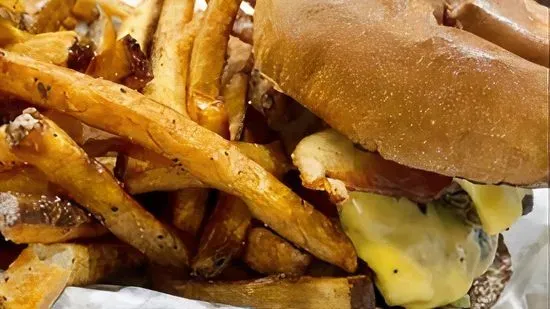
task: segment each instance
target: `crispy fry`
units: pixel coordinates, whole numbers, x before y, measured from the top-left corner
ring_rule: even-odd
[[[199,179],[210,186],[238,196],[247,202],[253,216],[267,224],[280,235],[319,258],[353,272],[357,266],[357,257],[352,244],[338,226],[301,199],[287,187],[242,153],[228,141],[200,126],[174,111],[130,89],[108,81],[94,78],[63,68],[33,60],[0,49],[0,91],[43,107],[62,111],[90,125],[131,140],[135,143],[174,160]],[[105,110],[109,111],[109,117],[105,117]]]
[[[247,156],[253,161],[260,165],[267,171],[279,179],[292,168],[292,164],[288,160],[283,150],[280,142],[276,141],[265,145],[243,142],[232,142],[239,150],[241,152]]]
[[[196,236],[203,220],[207,200],[209,192],[208,190],[197,188],[199,189],[192,189],[180,190],[173,193],[171,197],[172,215],[172,222],[174,226],[192,236]]]
[[[96,221],[87,213],[70,202],[62,199],[56,196],[39,195],[16,193],[10,193],[0,192],[0,231],[3,235],[5,239],[19,244],[26,243],[57,243],[79,238],[89,238],[103,235],[107,233],[107,229]]]
[[[2,46],[7,50],[11,51],[43,61],[66,67],[69,54],[69,48],[74,44],[77,39],[76,33],[72,31],[51,32],[34,35],[18,29],[13,23],[8,20],[0,18],[0,46]]]
[[[4,6],[6,9],[5,16],[0,13],[0,17],[8,17],[10,19],[15,23],[19,25],[22,29],[34,34],[57,31],[59,30],[62,23],[70,14],[70,10],[75,0],[27,0],[25,1],[20,1],[15,5],[10,5],[7,3],[0,3],[0,7]]]
[[[143,256],[129,246],[116,244],[92,244],[88,245],[70,244],[59,244],[45,245],[35,244],[25,249],[6,271],[0,275],[0,306],[7,309],[34,308],[49,308],[67,285],[82,286],[95,283],[122,268],[129,268],[141,265],[144,261]]]
[[[240,0],[211,0],[208,5],[203,21],[203,26],[199,32],[193,46],[191,57],[189,77],[189,88],[187,110],[192,119],[203,126],[225,137],[229,136],[227,119],[227,115],[222,103],[218,98],[221,94],[221,80],[225,59],[225,55],[231,28],[239,8]]]
[[[53,193],[58,191],[54,186],[50,184],[44,174],[36,168],[28,166],[21,166],[0,172],[0,192],[15,192],[42,195]]]
[[[142,89],[153,77],[149,62],[136,40],[129,35],[127,35],[116,41],[116,34],[109,15],[100,9],[100,17],[94,24],[92,28],[92,39],[97,47],[96,54],[92,59],[86,71],[87,74],[97,78],[98,77],[116,82],[121,83],[133,89]]]
[[[136,194],[157,191],[172,191],[190,188],[205,188],[209,186],[202,182],[185,170],[175,167],[162,167],[150,169],[146,169],[142,171],[136,172],[130,167],[125,175],[124,180],[125,189],[131,194]],[[129,164],[134,164],[138,162],[135,160],[129,160]]]
[[[4,46],[8,44],[13,44],[22,42],[32,37],[32,35],[21,30],[16,27],[16,25],[7,19],[0,18],[0,46]]]
[[[63,113],[53,110],[48,110],[41,113],[46,117],[53,121],[74,140],[79,144],[83,142],[83,126],[81,122],[73,117]]]
[[[147,55],[148,48],[159,19],[161,8],[163,4],[163,0],[144,0],[133,10],[132,14],[127,17],[121,25],[118,31],[117,39],[120,39],[127,35],[129,35],[135,39],[140,46],[143,52]]]
[[[345,278],[319,278],[305,277],[284,279],[274,276],[251,281],[221,282],[208,283],[204,282],[188,282],[174,285],[173,290],[169,291],[183,297],[218,303],[257,308],[274,309],[282,308],[307,309],[313,308],[320,309],[351,309],[358,308],[375,309],[373,285],[369,277],[361,275]]]
[[[168,160],[142,148],[128,143],[119,139],[112,139],[102,142],[97,142],[98,145],[89,145],[87,142],[83,147],[89,155],[94,157],[101,156],[110,151],[116,151],[124,153],[130,157],[125,175],[123,179],[126,191],[132,194],[137,194],[155,191],[172,191],[189,188],[205,188],[210,186],[196,178],[178,164]],[[238,149],[252,160],[261,166],[268,172],[279,178],[280,178],[293,167],[288,161],[279,142],[264,145],[242,142],[232,142]],[[0,163],[3,157],[0,154]]]
[[[197,17],[189,23],[193,14],[194,0],[164,0],[161,16],[159,20],[159,24],[155,34],[151,56],[151,60],[152,70],[155,77],[144,89],[143,93],[149,97],[165,104],[183,115],[187,115],[186,100],[186,91],[188,68],[191,50],[196,35],[199,29],[201,18]]]
[[[234,196],[222,193],[214,210],[206,225],[203,233],[201,237],[199,247],[191,265],[193,272],[202,277],[207,278],[215,277],[226,267],[227,267],[232,259],[240,254],[244,246],[247,231],[251,221],[251,215],[245,203],[240,199]]]
[[[131,14],[132,14],[133,8],[122,1],[118,0],[77,0],[72,8],[72,13],[80,19],[90,22],[96,19],[100,15],[97,9],[97,5],[101,6],[109,16],[118,18],[121,20],[123,20]]]
[[[77,41],[77,36],[75,32],[71,31],[62,31],[58,32],[45,33],[34,35],[22,42],[5,46],[6,49],[38,60],[47,62],[62,66],[67,66],[69,55],[69,48]]]
[[[248,76],[243,73],[236,73],[224,87],[222,94],[225,100],[225,106],[228,116],[229,126],[230,140],[239,140],[244,126],[244,119],[247,106],[246,99],[248,83]]]
[[[249,232],[247,245],[242,259],[253,269],[260,273],[269,275],[280,274],[299,276],[304,274],[311,261],[311,255],[301,252],[285,240],[264,228],[254,228]]]
[[[188,254],[187,249],[178,237],[164,226],[122,190],[111,174],[95,161],[91,161],[83,151],[54,123],[41,115],[34,109],[28,109],[12,123],[1,130],[4,135],[0,141],[9,144],[13,153],[17,156],[30,162],[46,174],[49,180],[61,186],[80,204],[90,211],[116,236],[135,247],[146,255],[152,260],[162,265],[169,265],[183,267],[188,263]]]

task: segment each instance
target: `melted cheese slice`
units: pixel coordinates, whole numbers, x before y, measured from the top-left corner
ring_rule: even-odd
[[[415,203],[403,198],[396,198],[361,192],[351,192],[349,200],[342,204],[340,219],[345,231],[352,241],[359,255],[376,274],[376,284],[389,305],[410,308],[431,308],[444,305],[460,299],[467,293],[474,279],[483,273],[493,261],[497,245],[497,238],[488,236],[481,229],[472,227],[456,214],[451,208],[434,204],[428,204],[424,214]]]
[[[465,180],[459,179],[454,179],[468,194],[471,197],[484,230],[491,235],[496,235],[511,226],[522,214],[522,201],[526,194],[532,194],[532,190],[528,189],[519,188],[503,185],[482,185],[474,184]]]

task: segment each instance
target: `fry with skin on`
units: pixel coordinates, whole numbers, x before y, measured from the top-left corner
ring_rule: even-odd
[[[116,151],[124,154],[129,157],[127,170],[122,180],[125,185],[125,189],[131,194],[136,194],[157,191],[172,191],[189,188],[205,188],[210,186],[196,178],[178,164],[147,150],[119,139],[111,139],[104,143],[98,142],[97,145],[89,145],[87,142],[83,147],[90,156],[96,157],[101,156],[110,151]],[[265,145],[243,142],[232,142],[242,153],[265,169],[269,173],[280,179],[287,172],[292,168],[285,155],[280,142],[275,142]],[[0,147],[0,162],[2,162],[1,149]],[[114,162],[110,165],[114,166]]]
[[[42,195],[58,192],[48,181],[43,173],[34,167],[28,166],[19,166],[8,170],[0,172],[0,192],[15,192]]]
[[[229,126],[230,140],[237,140],[240,138],[244,125],[244,119],[247,107],[246,98],[248,86],[248,75],[241,73],[236,73],[224,87],[222,93],[225,100],[225,106],[228,116]]]
[[[74,244],[55,244],[49,245],[35,244],[27,247],[0,277],[0,305],[5,309],[36,308],[50,308],[66,286],[83,286],[96,283],[119,269],[125,269],[139,266],[145,262],[144,257],[134,249],[126,245],[118,244],[90,244],[86,245]]]
[[[368,276],[359,275],[350,277],[336,278],[317,278],[304,276],[299,278],[282,278],[274,276],[248,281],[216,282],[172,282],[172,287],[164,288],[168,292],[183,297],[211,302],[227,304],[237,306],[250,307],[262,309],[285,309],[289,308],[298,309],[335,309],[375,308],[375,298],[373,284]]]
[[[132,14],[133,8],[122,1],[118,0],[76,0],[76,1],[71,11],[75,16],[87,22],[90,22],[96,19],[100,15],[97,9],[97,5],[101,6],[109,16],[116,17],[123,20],[131,14]]]
[[[107,233],[107,229],[93,219],[90,215],[70,202],[53,195],[44,195],[3,192],[0,192],[0,231],[5,239],[18,244],[41,243],[45,244],[52,243],[58,243],[80,238],[91,238],[103,235]]]
[[[187,249],[179,238],[158,221],[122,190],[111,174],[95,161],[90,159],[56,124],[39,114],[34,108],[25,110],[15,121],[1,128],[0,142],[9,144],[12,152],[18,157],[27,161],[42,171],[47,176],[49,180],[61,186],[80,204],[85,207],[93,214],[116,236],[136,248],[158,264],[184,267],[188,262],[188,254]]]
[[[225,61],[225,54],[232,25],[238,11],[241,0],[213,0],[209,2],[205,13],[201,29],[198,34],[193,46],[189,71],[189,88],[187,110],[192,120],[224,137],[229,137],[227,115],[223,103],[218,98],[221,94],[221,78]]]
[[[127,34],[120,39],[116,40],[116,33],[109,14],[108,14],[99,6],[99,18],[91,27],[92,39],[96,46],[96,54],[90,62],[86,70],[86,74],[97,78],[101,78],[124,84],[133,89],[141,89],[153,78],[149,62],[136,40]]]
[[[13,23],[8,20],[0,18],[0,45],[7,50],[15,52],[42,61],[51,63],[62,66],[67,66],[67,62],[69,55],[69,48],[77,41],[77,34],[72,31],[51,32],[34,35],[23,31],[17,28]]]
[[[311,262],[311,255],[301,252],[285,240],[267,229],[259,227],[260,228],[253,228],[248,234],[248,239],[245,251],[242,258],[252,269],[266,275],[283,274],[294,276],[299,276],[303,275]]]
[[[22,29],[33,34],[58,31],[63,22],[70,14],[70,10],[74,3],[74,0],[36,0],[14,1],[6,0],[8,1],[0,1],[0,18],[5,18],[10,20],[16,24]]]
[[[251,214],[245,203],[237,197],[227,194],[221,193],[217,204],[205,227],[202,235],[197,253],[192,262],[191,267],[194,273],[202,277],[207,278],[214,277],[222,272],[230,263],[232,259],[240,254],[243,247],[246,234],[251,223]]]
[[[351,272],[357,268],[357,257],[353,246],[340,227],[316,210],[228,141],[170,109],[128,88],[109,81],[93,78],[74,71],[41,62],[0,49],[0,91],[39,106],[64,112],[90,125],[131,140],[135,143],[175,161],[199,179],[210,186],[240,197],[246,202],[253,216],[269,225],[278,234],[317,257]],[[110,111],[109,117],[105,117],[105,110]]]
[[[188,70],[191,49],[196,35],[199,29],[201,19],[199,15],[192,20],[194,4],[194,0],[164,0],[161,15],[154,39],[151,55],[151,60],[152,72],[155,77],[143,90],[143,94],[168,106],[183,115],[187,115],[186,100],[186,90]]]
[[[117,40],[121,40],[124,36],[129,35],[136,40],[136,41],[140,46],[142,51],[147,55],[148,48],[157,24],[163,0],[143,0],[122,23],[118,31]]]
[[[209,192],[210,191],[200,188],[190,188],[192,189],[180,190],[172,193],[171,197],[172,224],[180,230],[185,232],[192,236],[196,236],[203,220],[206,208],[205,208]]]

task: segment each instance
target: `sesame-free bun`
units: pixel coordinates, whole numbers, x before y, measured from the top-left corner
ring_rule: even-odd
[[[548,182],[548,69],[518,56],[473,34],[457,28],[442,25],[443,1],[429,0],[316,1],[296,0],[262,0],[257,3],[255,11],[254,53],[256,67],[282,91],[302,104],[353,141],[372,151],[377,151],[385,158],[411,167],[485,183],[506,183],[518,185],[530,185]]]

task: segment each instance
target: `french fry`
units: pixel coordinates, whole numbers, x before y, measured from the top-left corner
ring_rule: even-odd
[[[14,44],[22,42],[32,37],[32,35],[16,27],[14,23],[7,19],[0,18],[0,46],[4,46],[10,44]]]
[[[136,40],[145,54],[147,54],[148,48],[157,24],[163,0],[143,0],[122,23],[118,31],[117,39],[122,39],[124,36],[129,35]]]
[[[172,290],[167,291],[183,297],[237,306],[250,307],[262,309],[284,309],[288,308],[299,309],[308,309],[312,308],[321,309],[354,309],[358,308],[371,309],[375,308],[373,283],[368,276],[359,275],[350,277],[338,278],[318,278],[306,277],[282,279],[278,277],[268,277],[252,281],[216,282],[187,282],[173,285]]]
[[[195,18],[190,22],[193,12],[194,0],[164,0],[161,15],[154,39],[151,56],[151,62],[153,74],[156,77],[144,88],[143,93],[152,99],[162,102],[176,111],[183,115],[187,115],[186,98],[186,88],[191,49],[199,28],[201,20],[200,16]]]
[[[25,100],[39,106],[64,112],[90,125],[125,138],[175,161],[199,179],[210,186],[240,197],[246,202],[253,216],[269,225],[275,232],[319,258],[353,272],[357,266],[357,257],[352,244],[339,227],[299,197],[259,165],[251,160],[228,141],[204,128],[174,111],[126,87],[105,80],[97,79],[67,69],[44,63],[0,49],[0,92]],[[105,117],[105,110],[109,110],[109,117]]]
[[[301,252],[285,240],[264,228],[252,228],[249,233],[246,248],[243,255],[243,259],[251,268],[260,273],[268,275],[283,274],[294,276],[299,276],[304,274],[311,261],[311,255]]]
[[[172,193],[171,198],[172,224],[180,230],[185,232],[194,237],[197,236],[200,227],[204,217],[209,190],[198,188],[194,189],[180,190]]]
[[[69,55],[69,48],[77,41],[77,36],[75,32],[71,31],[61,31],[59,32],[51,32],[34,35],[22,42],[5,46],[6,50],[12,51],[38,60],[47,62],[62,66],[67,66]]]
[[[83,126],[81,122],[73,117],[63,113],[53,110],[45,110],[42,114],[48,118],[53,121],[64,131],[77,143],[79,144],[83,142]]]
[[[22,158],[37,167],[47,176],[49,180],[61,186],[80,204],[88,209],[106,227],[116,236],[136,248],[158,264],[179,267],[183,267],[188,264],[188,254],[187,249],[178,237],[158,221],[122,190],[111,174],[95,161],[91,161],[83,151],[56,124],[39,114],[36,110],[31,108],[26,110],[8,126],[3,127],[0,131],[4,136],[0,136],[0,142],[8,143],[12,152],[18,157]]]
[[[268,172],[274,176],[280,179],[291,169],[293,168],[292,164],[288,160],[280,142],[276,141],[269,144],[259,144],[244,142],[232,142],[242,153],[261,166]]]
[[[82,286],[95,283],[120,269],[136,267],[144,263],[144,257],[129,246],[116,244],[91,244],[87,245],[71,244],[57,244],[47,245],[35,244],[22,251],[18,258],[13,262],[7,270],[0,275],[0,307],[8,309],[49,308],[67,285]]]
[[[118,139],[111,139],[103,143],[98,141],[97,145],[89,145],[87,142],[83,147],[90,156],[94,157],[101,156],[110,151],[117,151],[125,154],[130,157],[128,163],[127,170],[122,181],[124,182],[126,191],[132,194],[137,194],[155,191],[172,191],[189,188],[206,188],[210,186],[195,177],[177,163],[174,163],[147,150]],[[285,155],[279,142],[274,142],[270,144],[264,145],[242,142],[233,142],[232,145],[236,146],[239,150],[270,173],[278,178],[282,178],[282,176],[292,168]],[[0,147],[0,162],[2,162],[2,152]]]
[[[101,6],[109,16],[117,18],[122,21],[131,14],[132,14],[133,8],[122,1],[118,0],[76,0],[76,1],[71,11],[76,17],[85,21],[90,22],[98,18],[99,14],[97,9],[97,5]]]
[[[132,166],[128,168],[123,180],[126,191],[132,194],[137,194],[156,191],[172,191],[190,188],[206,188],[209,187],[185,170],[175,167],[163,167],[141,170],[134,168],[139,163],[135,160],[129,160],[129,162]]]
[[[0,18],[0,45],[6,49],[42,61],[51,63],[62,66],[67,66],[69,54],[69,49],[77,40],[76,32],[70,31],[51,32],[34,35],[23,31],[17,28],[13,23],[8,20]]]
[[[189,73],[189,88],[187,110],[192,120],[224,137],[229,137],[227,115],[222,103],[218,98],[221,94],[221,81],[230,31],[239,8],[241,0],[213,0],[209,2],[205,13],[202,26],[193,45]]]
[[[100,7],[99,11],[100,13],[99,19],[95,22],[91,29],[92,35],[92,39],[97,47],[96,54],[92,59],[85,73],[96,78],[101,78],[123,84],[133,89],[141,89],[153,78],[149,62],[136,40],[128,34],[117,40],[115,31],[110,16]]]
[[[243,248],[247,232],[251,222],[251,215],[245,203],[240,199],[234,196],[222,193],[214,210],[205,227],[199,243],[199,247],[191,265],[194,273],[202,277],[207,278],[214,277],[222,272],[224,268],[228,266],[232,259],[240,254]]]
[[[18,244],[29,243],[58,243],[80,238],[91,238],[103,235],[107,233],[107,229],[97,222],[87,213],[70,202],[51,195],[40,195],[0,192],[0,231],[5,239]]]
[[[247,106],[246,99],[248,84],[248,76],[243,73],[236,73],[224,87],[222,94],[225,100],[225,106],[228,116],[230,140],[239,140],[244,126],[244,119]]]
[[[54,186],[50,184],[43,173],[34,167],[26,166],[21,166],[0,172],[0,192],[15,192],[42,195],[46,195],[52,193],[56,193],[58,190]]]
[[[4,7],[6,11],[4,16],[0,13],[0,17],[6,17],[7,17],[15,23],[19,25],[21,29],[25,30],[33,34],[58,31],[62,23],[70,14],[70,10],[75,0],[47,0],[43,1],[39,0],[13,1],[8,0],[3,3],[0,3],[0,8]],[[10,2],[15,3],[13,6]]]

